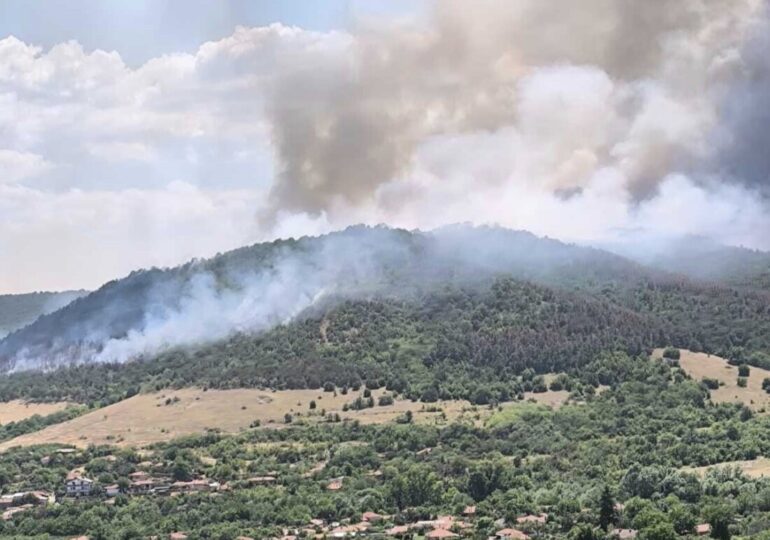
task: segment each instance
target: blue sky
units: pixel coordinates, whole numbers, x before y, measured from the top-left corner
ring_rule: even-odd
[[[3,0],[0,4],[0,37],[13,35],[23,41],[48,48],[63,41],[76,40],[87,50],[101,49],[118,51],[127,64],[135,66],[155,56],[175,52],[194,52],[201,43],[222,38],[231,34],[236,26],[261,26],[276,22],[312,30],[324,31],[346,28],[359,17],[399,16],[419,11],[420,0],[130,0],[76,0],[56,1],[34,0]]]

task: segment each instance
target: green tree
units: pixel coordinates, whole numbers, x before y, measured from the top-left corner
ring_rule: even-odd
[[[610,525],[616,524],[615,500],[609,487],[605,485],[602,491],[599,502],[599,524],[603,531],[607,531]]]
[[[733,518],[733,509],[726,504],[722,503],[708,505],[703,510],[703,515],[706,521],[711,527],[711,537],[720,540],[730,540],[731,536],[729,528]]]

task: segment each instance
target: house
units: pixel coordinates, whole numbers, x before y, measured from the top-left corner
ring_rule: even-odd
[[[185,534],[181,532],[174,532],[169,534],[169,540],[187,540],[188,536]]]
[[[147,472],[143,471],[137,471],[129,474],[129,478],[133,481],[141,481],[146,480],[150,478],[150,476]]]
[[[51,494],[41,491],[25,491],[0,496],[0,508],[8,508],[28,504],[36,506],[40,506],[55,502],[55,497]]]
[[[129,491],[133,494],[145,494],[150,492],[155,486],[154,480],[150,479],[144,479],[135,481],[130,484]]]
[[[402,525],[398,526],[395,526],[385,531],[388,536],[399,537],[408,535],[410,530],[408,526]]]
[[[632,540],[636,538],[638,534],[638,531],[634,529],[615,529],[609,534],[619,540]]]
[[[185,493],[209,491],[213,491],[219,488],[219,482],[211,482],[206,479],[199,479],[187,482],[179,481],[173,483],[170,487],[171,491],[179,493]]]
[[[361,523],[344,526],[339,526],[335,528],[329,532],[329,537],[334,538],[342,538],[353,537],[361,533],[366,531],[369,527],[369,523],[365,522],[361,522]]]
[[[431,531],[426,534],[425,538],[435,539],[452,538],[457,538],[460,536],[448,530],[440,528]]]
[[[336,491],[342,489],[343,485],[343,479],[339,478],[340,479],[335,479],[331,481],[327,484],[326,489],[332,491]]]
[[[368,511],[363,513],[362,517],[362,521],[373,523],[377,523],[383,520],[385,517],[375,512]]]
[[[707,523],[703,523],[701,524],[696,525],[695,530],[696,534],[700,536],[702,535],[706,535],[710,534],[711,530],[711,525]]]
[[[545,524],[549,515],[542,513],[535,516],[531,514],[518,517],[515,521],[519,524],[531,523],[532,524]]]
[[[94,482],[88,478],[80,475],[80,473],[76,471],[72,471],[67,477],[65,484],[66,495],[72,497],[81,497],[90,495]]]
[[[113,484],[105,486],[105,494],[109,497],[113,497],[119,494],[120,492],[120,487],[116,484]]]
[[[464,508],[463,513],[464,516],[469,517],[475,516],[476,512],[476,506],[474,505],[469,505]]]
[[[528,540],[529,536],[523,532],[519,530],[511,528],[506,528],[496,532],[495,537],[501,540]]]

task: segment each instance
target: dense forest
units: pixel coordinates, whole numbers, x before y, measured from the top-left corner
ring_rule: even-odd
[[[0,379],[0,399],[22,398],[42,401],[66,399],[82,403],[110,403],[138,392],[191,385],[217,387],[319,388],[328,382],[341,386],[367,385],[372,388],[385,386],[413,398],[466,398],[483,404],[486,400],[500,401],[523,392],[511,379],[528,368],[537,373],[572,372],[605,351],[621,351],[634,355],[669,344],[720,355],[744,363],[767,367],[770,348],[770,304],[765,293],[690,283],[686,281],[589,283],[572,290],[500,277],[487,286],[451,287],[413,299],[345,300],[263,333],[240,333],[215,343],[192,348],[182,347],[125,364],[89,364],[47,372],[19,372]]]

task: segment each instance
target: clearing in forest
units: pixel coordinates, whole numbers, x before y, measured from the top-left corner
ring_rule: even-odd
[[[65,422],[47,427],[37,432],[26,434],[0,444],[0,451],[11,447],[50,443],[68,444],[83,447],[92,444],[114,444],[139,447],[185,435],[204,432],[211,428],[231,433],[246,429],[256,421],[263,427],[282,427],[286,425],[286,415],[292,415],[292,422],[323,422],[322,412],[339,414],[342,419],[354,419],[364,423],[382,423],[393,421],[410,410],[416,423],[442,423],[466,415],[472,415],[476,409],[465,401],[441,401],[430,404],[397,399],[392,405],[344,411],[343,406],[354,401],[361,393],[350,391],[347,395],[319,390],[288,390],[276,391],[253,389],[213,390],[204,391],[198,387],[147,394],[140,394]],[[375,402],[386,391],[376,390],[371,392]],[[310,409],[310,401],[315,401],[315,409]]]
[[[770,477],[770,458],[761,457],[754,460],[736,461],[728,462],[700,467],[689,467],[682,470],[694,473],[699,476],[703,476],[711,469],[720,468],[737,467],[747,476],[751,478]]]
[[[17,422],[31,417],[35,415],[46,416],[65,409],[69,405],[67,402],[45,403],[28,403],[21,400],[14,400],[7,402],[0,402],[0,425],[4,425],[13,422]]]
[[[681,350],[679,364],[694,380],[701,381],[704,377],[714,379],[721,383],[718,389],[710,390],[711,400],[715,403],[731,402],[744,404],[756,411],[762,411],[770,409],[770,396],[762,388],[762,382],[765,378],[770,377],[770,371],[749,365],[750,371],[745,387],[738,387],[738,368],[729,364],[724,358],[704,353],[698,353],[686,350]],[[663,349],[656,349],[652,358],[662,358]]]

